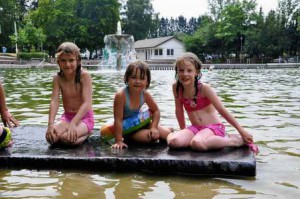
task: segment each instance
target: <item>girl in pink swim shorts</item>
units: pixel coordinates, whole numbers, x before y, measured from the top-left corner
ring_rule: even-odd
[[[60,45],[56,54],[58,63],[60,70],[53,78],[53,85],[52,96],[49,111],[48,128],[46,134],[46,139],[50,144],[54,144],[58,143],[68,145],[80,145],[91,135],[94,125],[94,119],[92,105],[92,80],[88,71],[81,68],[81,63],[80,50],[74,43],[66,42]],[[62,98],[64,113],[58,122],[54,123],[57,112],[59,108],[60,100],[60,96]]]
[[[176,81],[173,85],[173,93],[175,101],[175,112],[178,123],[181,130],[168,135],[167,140],[168,146],[172,148],[178,148],[189,147],[197,151],[205,151],[213,149],[220,149],[226,147],[238,147],[247,144],[257,153],[258,149],[253,143],[253,136],[243,128],[224,106],[213,89],[208,84],[200,82],[202,64],[198,57],[195,54],[188,52],[176,59],[175,66],[175,73]],[[230,134],[226,137],[225,128],[218,114],[219,114],[230,124],[237,130],[239,134]],[[186,127],[184,111],[185,109],[192,126]]]

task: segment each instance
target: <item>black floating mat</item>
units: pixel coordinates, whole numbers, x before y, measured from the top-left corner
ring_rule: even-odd
[[[206,152],[194,152],[189,149],[179,150],[172,150],[167,147],[165,143],[160,143],[148,146],[130,145],[128,149],[119,150],[111,149],[109,144],[101,141],[99,134],[99,130],[94,130],[93,135],[85,142],[80,146],[70,148],[50,146],[46,141],[45,134],[47,127],[43,126],[22,126],[12,129],[14,145],[10,148],[0,150],[0,168],[29,169],[66,169],[100,171],[129,172],[146,172],[158,174],[192,175],[205,176],[209,175],[214,176],[223,176],[250,177],[256,175],[256,161],[253,153],[248,147],[232,148],[228,148]]]

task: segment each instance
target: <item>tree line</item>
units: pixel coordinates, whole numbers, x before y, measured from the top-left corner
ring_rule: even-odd
[[[87,50],[100,54],[104,46],[104,35],[115,34],[117,30],[117,22],[121,21],[123,33],[132,34],[136,40],[174,35],[184,43],[187,51],[191,51],[200,56],[212,55],[225,58],[231,55],[237,57],[242,56],[252,58],[270,57],[272,58],[298,56],[300,43],[300,0],[278,0],[278,9],[264,13],[261,7],[258,11],[256,0],[207,0],[210,10],[205,14],[186,19],[183,15],[173,18],[160,17],[153,9],[151,0],[84,0],[8,0],[0,2],[0,46],[6,46],[10,52],[15,51],[16,42],[20,52],[44,51],[53,56],[57,47],[61,42],[68,41],[75,42],[83,51]]]

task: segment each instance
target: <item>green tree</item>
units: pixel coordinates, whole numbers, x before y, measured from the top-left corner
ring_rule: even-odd
[[[282,31],[280,35],[280,41],[282,41],[281,45],[282,45],[284,49],[283,49],[285,54],[290,55],[288,54],[295,55],[300,49],[300,31],[296,29],[299,25],[298,17],[300,16],[300,0],[280,0],[278,6],[280,26],[280,27]]]
[[[19,49],[25,49],[30,52],[32,50],[36,51],[38,50],[42,51],[43,47],[42,46],[46,39],[46,36],[41,28],[37,28],[33,26],[33,24],[30,19],[26,20],[26,25],[18,30],[18,37],[17,39],[15,35],[11,35],[10,37],[13,41],[14,43],[18,40]]]
[[[65,41],[71,41],[76,43],[82,49],[87,49],[91,52],[104,48],[104,35],[116,32],[117,21],[119,20],[119,11],[120,5],[117,0],[68,0],[70,1],[62,0],[39,0],[38,8],[31,12],[31,19],[37,27],[41,27],[47,36],[47,47],[52,55],[54,54],[55,50],[59,44]]]
[[[19,6],[20,6],[19,1],[13,0],[1,0],[0,3],[0,46],[6,46],[10,52],[14,50],[14,43],[11,42],[10,36],[15,33],[15,26],[16,28],[18,24],[19,26],[19,20],[18,20],[20,15]]]
[[[135,39],[136,40],[146,39],[153,28],[152,19],[154,12],[151,2],[151,0],[127,0],[127,1],[124,7],[123,20],[122,18],[124,33],[133,35]]]

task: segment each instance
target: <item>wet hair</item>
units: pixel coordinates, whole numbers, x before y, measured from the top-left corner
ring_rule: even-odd
[[[176,59],[175,64],[175,78],[177,82],[176,90],[177,96],[178,98],[178,93],[180,88],[182,89],[182,93],[184,91],[184,87],[183,86],[180,82],[178,78],[178,70],[179,66],[184,64],[184,61],[188,61],[192,63],[194,65],[197,72],[197,76],[195,77],[194,88],[195,86],[195,91],[194,98],[197,96],[199,91],[198,86],[198,81],[201,79],[202,75],[201,71],[202,65],[202,63],[199,58],[195,54],[190,52],[186,52]]]
[[[57,60],[59,60],[59,57],[63,54],[72,54],[76,55],[77,63],[77,65],[75,77],[75,84],[80,83],[81,67],[81,61],[80,50],[77,45],[71,42],[65,42],[61,44],[56,51]],[[64,75],[62,70],[60,68],[60,71],[58,73],[59,76],[63,77]]]
[[[124,82],[127,86],[128,84],[128,82],[131,75],[136,74],[138,70],[140,70],[141,76],[143,79],[146,75],[147,79],[147,82],[146,89],[148,89],[150,85],[151,80],[151,76],[150,69],[147,63],[141,61],[137,61],[128,65],[128,66],[125,72],[124,77]]]

